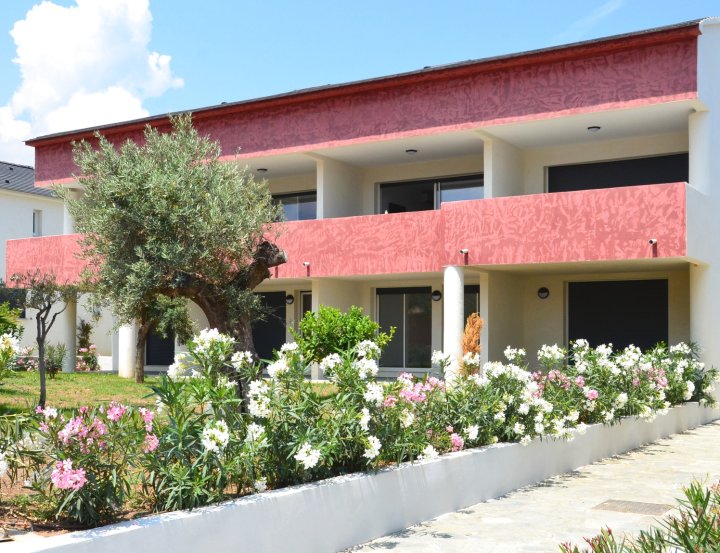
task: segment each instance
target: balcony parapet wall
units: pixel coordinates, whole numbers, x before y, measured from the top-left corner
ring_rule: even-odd
[[[277,244],[288,254],[288,262],[273,272],[273,278],[310,278],[438,272],[445,266],[466,263],[460,249],[468,249],[467,264],[480,266],[595,261],[618,261],[636,259],[685,257],[687,253],[686,183],[667,184],[509,197],[448,203],[439,210],[291,222],[286,223]],[[62,282],[76,280],[86,264],[78,257],[78,234],[7,241],[7,276],[36,268],[54,272]],[[658,240],[654,247],[647,242],[650,238]]]

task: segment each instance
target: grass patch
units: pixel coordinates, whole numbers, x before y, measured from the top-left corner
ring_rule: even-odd
[[[47,378],[47,406],[59,408],[75,408],[85,405],[94,406],[115,401],[137,407],[143,406],[155,408],[154,397],[146,397],[152,394],[150,386],[160,381],[161,376],[146,376],[144,384],[138,384],[132,379],[123,378],[111,373],[79,373],[58,373],[54,379]],[[29,413],[36,407],[39,396],[39,373],[34,372],[15,372],[0,383],[0,415],[24,413]],[[337,393],[337,388],[333,383],[313,382],[314,390],[323,397],[328,397]]]
[[[73,408],[85,405],[93,406],[115,401],[134,406],[154,406],[154,399],[147,396],[153,393],[149,387],[160,379],[156,376],[146,376],[145,384],[136,384],[133,379],[120,378],[117,374],[105,373],[58,373],[54,379],[47,379],[47,405],[58,408]],[[15,372],[0,383],[0,414],[26,413],[32,411],[37,404],[39,396],[39,374],[35,372]]]

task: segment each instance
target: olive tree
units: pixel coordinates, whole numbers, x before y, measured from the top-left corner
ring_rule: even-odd
[[[138,343],[143,342],[151,323],[166,320],[168,308],[176,325],[187,318],[187,309],[168,300],[190,299],[202,309],[211,326],[234,337],[238,348],[254,351],[250,324],[259,313],[260,303],[253,289],[270,275],[269,269],[285,262],[285,253],[274,244],[281,212],[270,196],[266,182],[255,180],[249,172],[234,163],[220,160],[220,144],[196,132],[190,114],[171,118],[172,128],[163,131],[147,126],[141,144],[129,141],[116,146],[98,133],[93,143],[85,141],[74,144],[74,159],[80,173],[76,177],[84,192],[77,200],[61,192],[75,221],[77,231],[84,235],[81,241],[82,255],[87,261],[96,294],[106,299],[122,322],[139,321]],[[138,353],[136,368],[143,362]]]
[[[47,338],[59,315],[66,310],[68,302],[76,300],[78,289],[75,285],[59,283],[53,273],[45,273],[38,270],[20,274],[15,274],[10,278],[14,286],[25,290],[24,294],[18,296],[23,308],[36,310],[35,314],[36,330],[36,341],[38,349],[38,365],[40,384],[39,406],[44,408],[46,401],[46,363],[45,354]],[[74,356],[74,347],[67,353]]]

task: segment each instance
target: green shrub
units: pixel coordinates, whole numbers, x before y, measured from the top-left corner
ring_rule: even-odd
[[[65,345],[60,343],[55,344],[48,344],[45,353],[45,358],[46,370],[49,376],[53,379],[56,374],[62,370],[64,360],[67,354],[67,349]]]
[[[385,348],[392,338],[395,332],[395,327],[391,327],[387,333],[381,332],[379,324],[375,322],[363,313],[361,308],[352,305],[346,314],[335,308],[321,305],[317,312],[308,312],[300,322],[298,332],[292,332],[306,361],[311,362],[318,362],[332,353],[338,353],[350,351],[360,343],[366,340],[374,341],[381,350]]]
[[[20,336],[22,329],[18,322],[21,311],[20,309],[13,309],[9,303],[0,303],[0,335],[8,333],[18,337]]]

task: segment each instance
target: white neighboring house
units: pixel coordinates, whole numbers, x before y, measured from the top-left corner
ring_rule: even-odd
[[[6,275],[6,240],[45,236],[60,235],[64,233],[64,210],[63,201],[57,197],[53,191],[46,188],[38,188],[34,186],[34,168],[0,161],[0,278],[7,281],[11,275]],[[92,338],[97,347],[98,356],[111,356],[111,337],[110,332],[112,325],[110,316],[105,315],[98,321],[93,323],[93,333]],[[25,330],[22,339],[22,346],[34,346],[36,335],[33,313],[30,309],[21,321]],[[69,323],[66,317],[60,316],[50,332],[49,343],[63,342],[67,333],[66,328]],[[91,320],[91,316],[81,300],[77,309],[77,319]]]

